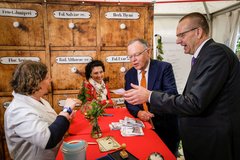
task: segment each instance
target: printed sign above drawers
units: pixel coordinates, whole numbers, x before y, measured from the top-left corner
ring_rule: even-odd
[[[45,51],[0,51],[0,75],[1,79],[0,88],[0,92],[11,92],[12,90],[12,88],[10,86],[10,81],[12,77],[12,74],[17,65],[18,64],[27,59],[29,60],[40,61],[44,63],[46,63]]]
[[[116,47],[123,46],[127,46],[129,40],[133,39],[137,37],[140,38],[144,38],[145,34],[148,30],[145,27],[146,22],[147,24],[147,20],[146,16],[148,15],[145,7],[132,7],[108,6],[104,6],[100,8],[100,26],[99,24],[101,35],[101,46],[112,46]]]
[[[44,11],[42,5],[38,4],[33,4],[21,3],[23,4],[15,3],[0,3],[0,34],[1,36],[0,41],[0,45],[3,46],[45,46],[44,33],[43,12]]]
[[[97,10],[95,6],[89,6],[67,5],[48,5],[47,8],[48,17],[49,37],[49,42],[51,46],[96,46],[97,44]]]

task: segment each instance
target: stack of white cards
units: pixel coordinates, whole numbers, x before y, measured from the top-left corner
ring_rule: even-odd
[[[136,127],[138,126],[133,127],[129,127],[125,126],[123,127],[122,127],[120,131],[121,131],[121,135],[125,137],[132,136],[140,136],[144,135],[142,128],[143,127]]]
[[[121,135],[125,137],[126,136],[135,136],[144,135],[143,130],[142,128],[145,127],[142,121],[134,119],[135,118],[125,117],[124,120],[119,120],[119,122],[112,122],[109,126],[111,130],[119,130],[121,131]]]

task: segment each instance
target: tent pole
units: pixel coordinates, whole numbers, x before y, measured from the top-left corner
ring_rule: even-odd
[[[212,23],[210,13],[207,5],[206,2],[203,2],[203,4],[207,17],[207,19],[209,23],[209,27],[211,31],[210,32],[211,35],[210,35],[212,38]]]
[[[211,20],[209,10],[207,6],[206,2],[203,2],[204,8],[206,12],[208,21],[210,21]]]

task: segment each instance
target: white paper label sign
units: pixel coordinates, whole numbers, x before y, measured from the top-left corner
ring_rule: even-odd
[[[88,63],[92,61],[92,57],[88,56],[75,56],[73,57],[58,57],[56,58],[56,62],[60,64],[70,64],[81,63],[79,64],[84,63],[82,64],[87,63]]]
[[[30,60],[39,62],[40,60],[40,58],[38,57],[1,57],[0,60],[1,63],[4,64],[19,64],[25,60]]]
[[[106,61],[109,63],[113,63],[126,62],[130,62],[130,60],[128,56],[108,56],[107,58],[106,56]]]
[[[54,11],[53,14],[54,17],[56,18],[60,18],[75,19],[89,19],[91,15],[90,12],[78,11]]]
[[[0,16],[6,16],[17,17],[30,18],[37,17],[38,14],[37,13],[35,10],[17,9],[14,9],[0,8]]]
[[[66,100],[60,100],[59,99],[58,104],[60,107],[64,107]]]
[[[140,15],[138,12],[107,12],[106,14],[105,12],[105,17],[108,19],[139,19]]]
[[[124,104],[124,98],[112,98],[112,100],[113,100],[118,104]]]
[[[58,107],[59,105],[62,109],[65,105],[66,100],[59,100],[58,103]],[[76,104],[76,106],[81,106],[78,104]]]

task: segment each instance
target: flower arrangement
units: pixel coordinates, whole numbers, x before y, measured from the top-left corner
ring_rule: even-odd
[[[103,115],[105,112],[105,110],[104,110],[107,106],[109,104],[104,105],[99,101],[94,99],[90,101],[89,100],[90,95],[88,94],[88,90],[83,84],[79,94],[78,97],[82,102],[81,110],[84,114],[86,119],[89,121],[92,126],[91,135],[94,138],[99,138],[103,135],[102,134],[100,127],[98,123],[98,117]]]
[[[91,120],[98,117],[103,115],[105,113],[104,109],[106,108],[106,105],[102,105],[102,104],[95,100],[94,99],[91,103],[91,106],[92,108],[86,111],[85,116],[88,120],[89,119],[90,122],[92,123],[92,122]]]
[[[91,123],[92,127],[91,134],[92,138],[99,138],[103,135],[102,134],[100,127],[98,123],[98,117],[101,116],[102,116],[105,112],[104,108],[105,109],[107,105],[103,105],[97,101],[95,100],[94,100],[89,104],[91,105],[91,109],[87,110],[85,114],[86,119]]]

